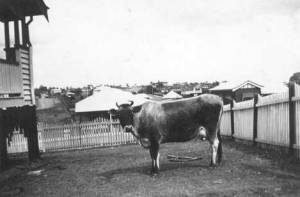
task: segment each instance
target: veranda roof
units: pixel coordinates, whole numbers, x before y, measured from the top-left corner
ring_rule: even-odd
[[[48,21],[47,9],[48,10],[49,9],[46,5],[43,0],[0,0],[0,21],[10,21],[24,18],[25,16],[29,16],[44,15]]]

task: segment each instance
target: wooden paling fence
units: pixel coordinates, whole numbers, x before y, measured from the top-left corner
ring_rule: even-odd
[[[121,127],[118,121],[112,120],[112,121],[104,119],[99,119],[93,122],[89,122],[75,123],[55,126],[51,126],[44,124],[39,124],[38,129],[39,147],[41,151],[46,152],[64,150],[81,149],[97,147],[103,147],[120,145],[125,144],[133,144],[137,142],[130,133],[126,133],[122,131]],[[16,131],[14,134],[9,146],[8,147],[8,153],[12,153],[27,152],[27,139],[21,134]]]
[[[300,158],[300,90],[300,85],[292,84],[286,92],[271,95],[263,97],[259,96],[251,100],[237,103],[233,102],[232,104],[224,105],[224,111],[221,124],[221,134],[227,136],[232,136],[233,138],[245,140],[250,140],[256,143],[260,143],[286,147],[289,148],[292,153],[296,152],[297,157]]]
[[[228,105],[224,105],[223,109],[223,113],[221,123],[221,134],[227,136],[231,136],[232,132],[231,123],[231,107],[229,103]]]

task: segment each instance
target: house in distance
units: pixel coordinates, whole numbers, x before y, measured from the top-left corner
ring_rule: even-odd
[[[222,83],[215,87],[210,89],[210,93],[218,95],[223,98],[224,104],[228,104],[232,100],[236,100],[234,101],[239,102],[252,99],[257,94],[261,95],[262,90],[263,86],[259,84],[249,80],[248,80],[241,83],[228,82]]]

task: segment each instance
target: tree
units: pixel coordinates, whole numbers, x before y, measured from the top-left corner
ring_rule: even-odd
[[[40,97],[42,93],[48,93],[49,90],[48,89],[46,86],[40,85],[39,88],[34,89],[35,96]]]
[[[140,93],[153,94],[156,90],[152,85],[148,85],[144,87],[140,90],[137,92]]]
[[[298,72],[294,73],[291,77],[290,76],[289,83],[294,82],[300,85],[300,72]]]

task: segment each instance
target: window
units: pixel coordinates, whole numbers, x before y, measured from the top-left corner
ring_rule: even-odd
[[[10,98],[21,97],[21,93],[14,93],[10,94],[0,94],[0,98]]]
[[[254,98],[254,93],[253,92],[249,92],[248,93],[244,93],[242,94],[242,98],[243,102],[245,100],[252,100],[250,99]]]

